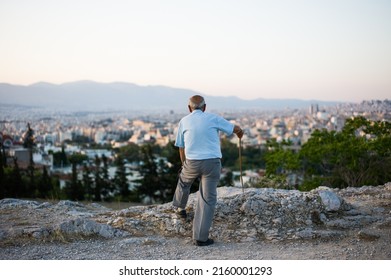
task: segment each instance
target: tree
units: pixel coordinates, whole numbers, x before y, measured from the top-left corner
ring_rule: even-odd
[[[179,173],[181,171],[182,165],[179,154],[179,148],[175,147],[174,142],[169,142],[163,149],[161,154],[167,159],[167,162],[160,162],[163,166],[159,168],[160,172],[163,172],[162,175],[164,178],[164,182],[165,194],[164,201],[172,200],[173,195],[176,189]],[[198,190],[198,188],[194,183],[189,191],[194,192]]]
[[[29,176],[29,187],[28,194],[34,196],[36,187],[35,184],[35,176],[34,172],[35,170],[33,158],[33,149],[35,146],[34,130],[31,127],[29,122],[27,125],[27,131],[24,133],[23,138],[23,147],[28,149],[29,153],[28,178]]]
[[[182,165],[180,159],[178,149],[174,147],[174,143],[170,142],[165,147],[161,148],[156,145],[147,144],[141,147],[141,152],[143,156],[142,164],[139,169],[140,175],[142,178],[138,180],[137,193],[140,201],[144,200],[150,203],[155,202],[166,202],[172,200],[172,198],[176,188],[178,177],[178,173],[180,170]],[[158,152],[163,156],[159,159],[156,157],[154,152]]]
[[[265,161],[264,157],[265,153],[261,150],[260,146],[250,146],[246,147],[242,147],[242,169],[254,169],[265,168]],[[222,166],[229,169],[233,170],[234,169],[239,170],[239,149],[238,145],[231,142],[225,138],[221,140],[222,162]]]
[[[391,168],[391,124],[387,122],[377,121],[369,121],[362,117],[347,120],[345,125],[341,132],[322,130],[317,130],[313,132],[308,142],[304,144],[300,152],[300,156],[305,177],[303,189],[311,189],[321,184],[332,187],[345,187],[349,186],[356,187],[368,184],[382,184],[391,180],[391,176],[389,171]]]
[[[86,165],[88,164],[84,164],[83,167],[82,183],[85,191],[85,198],[88,200],[92,200],[94,196],[93,189],[93,180],[91,177],[91,173],[90,168]]]
[[[234,176],[232,171],[228,171],[225,175],[220,181],[220,185],[223,186],[234,186],[234,180],[233,182]]]
[[[177,176],[172,176],[170,165],[168,164],[167,160],[166,160],[162,158],[158,160],[157,168],[157,172],[159,180],[157,187],[157,192],[155,193],[158,201],[163,202],[167,202],[168,200],[172,200],[173,194],[175,190]],[[177,174],[177,172],[174,173]]]
[[[121,201],[128,201],[129,199],[130,194],[129,185],[127,177],[126,166],[125,168],[124,160],[122,156],[118,156],[115,162],[116,167],[117,167],[113,181],[114,189],[119,193]]]
[[[69,164],[67,156],[65,152],[65,147],[63,146],[62,145],[61,152],[54,152],[53,155],[53,165],[56,167],[61,167],[68,166]]]
[[[53,190],[53,186],[52,181],[47,171],[46,165],[45,167],[44,165],[43,170],[41,176],[38,183],[37,192],[37,196],[41,198],[49,198]]]
[[[24,191],[25,187],[19,167],[18,163],[16,158],[14,158],[14,167],[9,169],[10,170],[9,179],[7,185],[6,191],[5,192],[6,197],[17,197],[15,198],[21,197],[25,195]]]
[[[292,144],[291,142],[283,140],[280,144],[274,139],[267,142],[269,150],[265,155],[266,167],[266,175],[275,175],[288,174],[293,172],[299,169],[299,162],[298,155],[290,148]]]
[[[156,163],[156,159],[152,152],[152,148],[150,144],[145,144],[147,145],[142,146],[141,150],[143,158],[142,163],[139,169],[139,172],[142,179],[138,180],[137,193],[140,202],[141,201],[145,200],[149,203],[153,203],[157,197],[156,193],[158,190],[160,181],[158,175],[158,171],[157,173],[158,168]]]
[[[69,157],[69,162],[71,163],[72,167],[72,178],[65,191],[69,199],[74,200],[84,200],[84,196],[85,192],[84,191],[83,186],[78,178],[78,165],[80,165],[83,161],[87,159],[87,156],[80,154],[75,153]]]
[[[299,155],[301,162],[304,178],[303,186],[301,186],[301,190],[309,190],[317,187],[320,185],[326,185],[331,186],[330,180],[332,173],[333,165],[332,163],[337,156],[337,151],[333,148],[335,140],[335,131],[328,132],[327,130],[315,130],[311,135],[310,139],[302,146]]]
[[[243,168],[245,169],[264,168],[266,167],[265,158],[265,152],[262,150],[260,146],[248,146],[243,149],[242,156],[242,160]]]
[[[0,199],[4,198],[5,197],[6,189],[5,191],[6,178],[4,169],[5,167],[5,163],[3,153],[3,146],[1,140],[0,143]]]
[[[101,157],[102,162],[103,164],[101,167],[101,174],[102,174],[101,178],[102,180],[101,193],[103,197],[106,201],[110,200],[110,197],[113,190],[112,185],[112,183],[109,176],[108,165],[108,161],[107,157],[103,154]]]
[[[137,144],[133,143],[129,143],[129,144],[125,146],[118,149],[118,153],[117,154],[121,156],[123,159],[128,161],[129,162],[137,162],[141,160],[142,160],[141,151],[140,153],[140,148]]]
[[[100,170],[101,161],[99,157],[96,154],[95,159],[94,180],[94,200],[96,201],[100,201],[102,200],[101,191],[103,187],[103,182]]]
[[[238,146],[232,143],[227,139],[222,139],[221,141],[222,161],[221,159],[222,166],[229,168],[234,168],[238,169],[239,168],[238,161]]]
[[[337,175],[339,171],[342,180],[349,186],[360,186],[366,184],[382,184],[389,181],[391,177],[389,170],[391,170],[391,123],[384,121],[370,121],[361,116],[353,119],[348,119],[342,132],[346,139],[352,139],[349,144],[348,149],[344,149],[348,154],[348,161],[342,166],[338,166]]]

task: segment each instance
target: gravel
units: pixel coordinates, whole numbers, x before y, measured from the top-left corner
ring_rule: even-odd
[[[198,247],[192,244],[191,238],[165,238],[157,236],[106,239],[100,238],[92,238],[67,242],[43,242],[19,241],[15,244],[1,245],[0,259],[5,260],[123,260],[127,259],[142,260],[243,260],[353,260],[374,260],[391,259],[391,236],[389,228],[377,233],[378,238],[361,239],[360,234],[353,232],[346,237],[337,240],[333,239],[325,240],[305,240],[266,242],[227,243],[217,241],[213,245],[206,247]]]

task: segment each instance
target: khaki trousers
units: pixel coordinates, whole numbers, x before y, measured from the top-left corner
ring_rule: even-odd
[[[199,190],[197,196],[197,201],[194,215],[193,226],[193,240],[206,241],[209,236],[209,231],[212,224],[217,198],[217,191],[216,189],[220,179],[221,169],[221,159],[191,160],[187,159],[184,163],[180,173],[176,189],[173,200],[173,205],[185,209],[188,201],[191,186],[195,179],[200,178]]]

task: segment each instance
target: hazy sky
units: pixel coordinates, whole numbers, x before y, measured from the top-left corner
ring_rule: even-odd
[[[391,0],[287,0],[283,1],[241,0],[194,0],[144,0],[132,1],[110,0],[106,1],[92,0],[0,0],[0,82],[25,85],[41,81],[61,83],[79,80],[91,80],[101,82],[123,81],[143,85],[163,85],[195,90],[208,95],[234,95],[246,99],[261,98],[290,98],[350,101],[391,98]]]

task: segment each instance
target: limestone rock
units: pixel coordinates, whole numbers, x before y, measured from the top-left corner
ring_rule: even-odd
[[[342,199],[335,193],[330,189],[326,187],[319,187],[318,189],[318,193],[324,206],[327,212],[328,211],[339,211],[341,207],[342,203]]]
[[[362,230],[358,232],[358,236],[360,240],[372,241],[377,239],[380,238],[380,235],[377,233],[373,231],[366,230]]]
[[[77,219],[68,221],[62,223],[58,226],[58,230],[62,233],[69,234],[94,235],[98,235],[106,238],[119,237],[128,236],[129,234],[123,231],[114,228],[108,225],[104,224],[100,224],[94,221],[86,219],[78,218]]]
[[[390,203],[391,193],[391,183],[382,186],[357,188],[335,189],[320,187],[309,192],[304,192],[267,188],[262,189],[225,187],[218,188],[218,197],[214,220],[210,233],[211,237],[221,241],[232,242],[253,242],[263,240],[309,239],[316,238],[336,238],[344,236],[348,230],[359,230],[372,225],[379,228],[389,228],[391,223]],[[69,201],[62,201],[55,203],[8,199],[0,200],[0,241],[20,237],[29,237],[39,240],[50,238],[58,234],[75,236],[84,235],[111,238],[127,237],[125,242],[145,244],[164,241],[150,238],[154,236],[168,237],[177,236],[192,238],[192,220],[196,205],[196,194],[191,194],[187,205],[188,219],[184,221],[176,217],[171,203],[151,206],[137,206],[117,211],[113,211],[97,204],[85,204]],[[364,231],[357,236],[361,239],[374,238],[372,234]],[[367,207],[369,200],[375,200],[379,202],[377,207]]]

